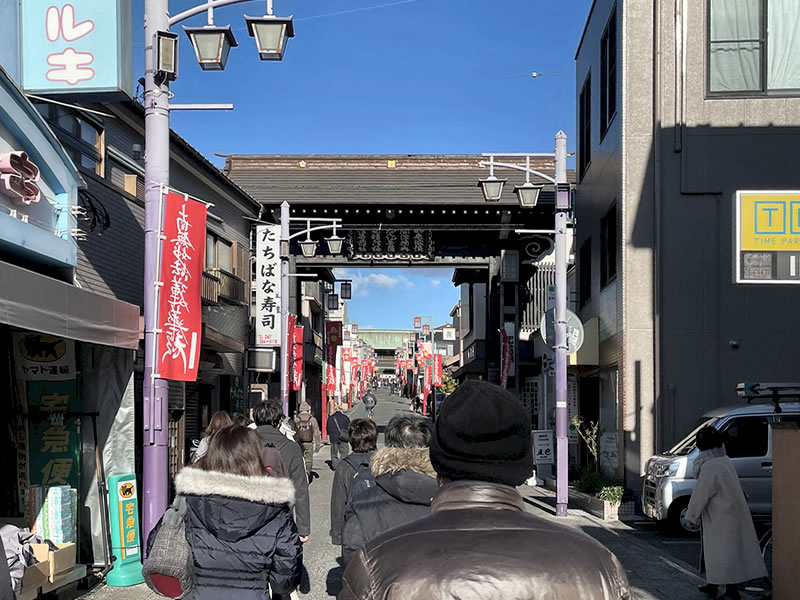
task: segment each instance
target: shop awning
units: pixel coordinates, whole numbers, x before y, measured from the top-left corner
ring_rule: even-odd
[[[16,327],[101,345],[132,349],[138,348],[140,335],[139,307],[67,284],[14,265],[0,261],[0,322]]]

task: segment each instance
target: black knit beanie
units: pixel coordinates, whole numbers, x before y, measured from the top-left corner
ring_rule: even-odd
[[[469,380],[462,384],[442,405],[436,420],[430,454],[432,465],[438,474],[452,480],[479,480],[515,486],[520,485],[531,476],[534,467],[531,443],[531,419],[520,401],[503,388],[483,381]]]

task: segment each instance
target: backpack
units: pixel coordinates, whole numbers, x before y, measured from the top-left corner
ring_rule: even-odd
[[[286,439],[278,443],[265,442],[261,452],[261,460],[268,475],[278,477],[289,477],[289,472],[280,450],[290,440]]]
[[[348,490],[346,504],[350,504],[355,500],[365,495],[371,488],[375,487],[376,483],[368,461],[355,464],[349,457],[343,458],[349,465],[355,469],[355,473],[352,477]]]
[[[166,511],[159,522],[149,536],[147,557],[143,561],[142,574],[148,587],[159,595],[174,598],[181,598],[189,594],[194,587],[193,558],[192,550],[186,538],[185,527],[186,501],[183,496],[177,496],[173,504]]]
[[[309,415],[305,415],[303,416],[299,416],[296,422],[297,426],[297,440],[301,442],[314,442],[314,433],[312,423],[313,416]]]

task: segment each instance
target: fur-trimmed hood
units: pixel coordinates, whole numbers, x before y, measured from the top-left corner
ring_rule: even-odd
[[[175,479],[176,492],[186,497],[188,512],[199,527],[206,529],[217,539],[233,542],[255,535],[279,515],[290,511],[295,499],[295,492],[291,479],[265,476],[242,476],[187,467],[178,473]]]
[[[370,462],[371,471],[376,478],[382,475],[399,471],[406,470],[436,478],[437,475],[430,461],[428,448],[383,448],[376,451]]]
[[[190,467],[186,467],[177,474],[175,481],[176,492],[183,495],[204,496],[218,496],[244,500],[264,504],[287,504],[291,506],[295,504],[295,491],[291,480],[287,478],[264,476],[243,476],[213,471],[207,471]]]

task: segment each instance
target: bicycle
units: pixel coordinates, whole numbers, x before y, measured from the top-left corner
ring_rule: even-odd
[[[374,407],[370,407],[372,408],[365,408],[366,418],[370,420],[373,420],[374,411]]]

